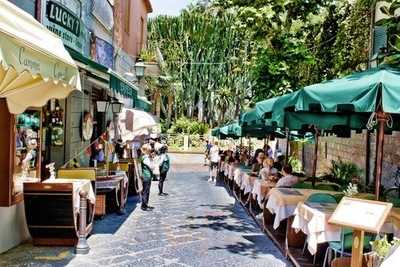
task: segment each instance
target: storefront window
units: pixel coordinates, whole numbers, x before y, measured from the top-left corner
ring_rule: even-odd
[[[34,110],[30,110],[16,116],[16,122],[15,151],[15,156],[13,178],[13,193],[14,195],[22,192],[23,186],[23,182],[35,178],[39,178],[40,162],[40,146],[41,112]]]
[[[12,3],[25,11],[30,14],[34,17],[35,17],[36,5],[36,0],[10,0]]]

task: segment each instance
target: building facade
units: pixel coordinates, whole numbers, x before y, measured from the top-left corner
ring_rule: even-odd
[[[8,0],[15,5],[31,15],[60,38],[79,68],[82,90],[71,93],[67,99],[49,101],[43,109],[43,135],[41,147],[43,162],[42,166],[49,162],[55,162],[57,168],[71,164],[72,159],[82,166],[90,165],[91,156],[90,152],[91,144],[106,129],[106,122],[113,119],[112,111],[101,113],[96,111],[96,102],[100,100],[107,101],[116,98],[124,103],[125,107],[135,107],[139,89],[130,81],[125,78],[127,73],[134,73],[134,65],[141,48],[145,46],[147,33],[147,15],[151,10],[151,3],[147,0]],[[0,254],[30,237],[26,227],[23,200],[11,206],[0,206],[0,227],[3,231],[0,235]],[[114,21],[120,12],[124,16],[126,24],[122,25],[120,21]],[[84,132],[83,128],[90,121],[93,125],[92,132]],[[41,178],[45,178],[44,170]],[[69,23],[62,19],[68,18]],[[122,10],[128,6],[129,10]]]

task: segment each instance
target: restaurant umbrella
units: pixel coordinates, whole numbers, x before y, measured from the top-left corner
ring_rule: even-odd
[[[118,125],[120,132],[122,141],[125,142],[134,140],[137,136],[142,135],[146,135],[146,130],[148,134],[148,130],[153,128],[159,125],[157,121],[151,114],[141,110],[133,109],[123,108],[121,113],[119,114]]]
[[[80,78],[78,69],[73,60],[66,50],[61,40],[54,34],[28,14],[7,1],[0,1],[0,98],[5,98],[7,103],[9,112],[13,114],[19,114],[29,107],[42,107],[49,100],[53,98],[61,99],[67,97],[74,89],[81,90]]]
[[[308,123],[313,124],[310,118],[314,118],[314,123],[320,126],[326,124],[337,125],[341,125],[345,124],[343,118],[347,122],[345,126],[352,129],[359,128],[372,128],[377,126],[377,146],[375,176],[375,190],[376,198],[379,199],[379,194],[382,171],[383,148],[385,128],[400,129],[399,120],[393,120],[393,116],[397,117],[400,113],[400,71],[396,69],[385,66],[378,68],[353,74],[342,78],[308,86],[296,92],[295,98],[284,107],[284,111],[282,116],[282,108],[276,117],[284,116],[284,123],[293,123],[287,118],[293,118],[291,112],[310,116],[307,120]],[[326,120],[324,122],[318,121],[320,119]],[[301,118],[305,121],[305,115]]]

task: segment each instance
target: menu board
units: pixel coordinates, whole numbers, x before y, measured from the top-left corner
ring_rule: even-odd
[[[359,230],[363,230],[368,232],[377,233],[379,232],[387,217],[392,207],[391,203],[359,199],[344,197],[339,204],[335,210],[333,214],[329,220],[329,223],[348,227]]]

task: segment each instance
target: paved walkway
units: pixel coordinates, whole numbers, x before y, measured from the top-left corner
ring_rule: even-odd
[[[156,208],[152,211],[140,211],[137,199],[131,197],[127,210],[127,214],[122,216],[114,215],[109,215],[100,221],[96,221],[94,233],[88,240],[91,250],[88,255],[76,256],[71,248],[38,248],[28,244],[22,245],[0,256],[0,266],[80,266],[84,267],[95,266],[168,266],[172,267],[185,266],[244,266],[254,267],[259,266],[270,267],[290,266],[276,247],[262,232],[241,206],[227,192],[224,187],[211,185],[207,181],[207,169],[200,165],[203,157],[195,155],[175,155],[171,156],[173,165],[171,173],[166,183],[166,190],[170,196],[160,197],[156,194],[156,183],[153,183],[150,204]]]

